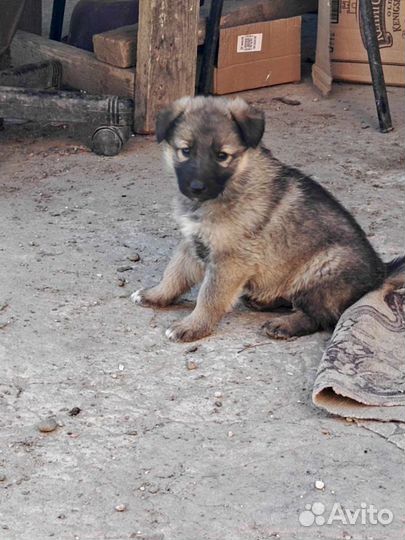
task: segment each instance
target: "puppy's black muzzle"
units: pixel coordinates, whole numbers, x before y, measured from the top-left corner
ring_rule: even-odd
[[[175,168],[180,191],[188,198],[202,202],[210,199],[214,199],[221,194],[231,173],[221,168],[214,162],[207,160],[204,164],[199,160],[190,159],[186,162],[178,164]]]

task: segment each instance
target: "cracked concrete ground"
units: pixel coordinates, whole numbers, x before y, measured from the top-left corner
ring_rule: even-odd
[[[78,135],[60,126],[6,125],[0,136],[0,343],[2,374],[0,382],[0,538],[5,540],[84,539],[204,540],[339,539],[399,540],[405,535],[404,431],[400,424],[355,423],[331,417],[311,404],[311,390],[319,361],[329,335],[322,333],[288,342],[269,342],[257,332],[266,315],[247,312],[238,307],[224,320],[214,335],[198,343],[195,352],[187,352],[190,345],[172,344],[163,335],[169,324],[189,311],[188,302],[172,309],[153,311],[132,305],[127,297],[134,289],[157,282],[179,237],[171,218],[170,200],[175,191],[174,182],[163,166],[161,150],[152,138],[134,137],[119,156],[106,159],[89,153]],[[308,82],[244,93],[246,99],[267,111],[266,143],[278,157],[310,174],[327,187],[352,211],[386,260],[403,252],[404,152],[405,128],[402,89],[388,89],[396,131],[383,135],[378,132],[371,87],[336,84],[331,98],[321,99]],[[353,511],[365,504],[392,511],[394,518],[389,525],[335,522],[307,527],[300,525],[299,514],[315,501],[324,503],[326,517],[336,502]],[[60,426],[50,434],[37,431],[38,421],[53,415]],[[296,107],[271,100],[277,96],[289,96],[302,102]],[[196,363],[196,369],[186,369],[188,359]],[[324,489],[315,489],[316,480],[324,481]],[[69,415],[72,407],[80,407],[79,415]],[[138,262],[128,260],[135,252],[141,256]],[[134,269],[118,273],[121,266],[130,266]]]

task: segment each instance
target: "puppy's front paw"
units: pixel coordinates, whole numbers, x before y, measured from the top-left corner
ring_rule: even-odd
[[[142,296],[143,291],[141,288],[130,295],[130,298],[132,302],[142,305],[143,303],[143,294]]]
[[[135,303],[144,307],[165,307],[170,303],[167,299],[162,297],[154,288],[149,289],[140,289],[131,294],[130,299]]]
[[[137,304],[145,307],[149,307],[154,305],[153,303],[149,301],[147,294],[147,290],[145,289],[140,289],[132,293],[130,297],[131,301]]]
[[[188,342],[198,340],[209,335],[211,333],[211,329],[206,326],[197,325],[186,319],[184,320],[173,324],[171,327],[166,330],[166,335],[170,340],[180,342]]]

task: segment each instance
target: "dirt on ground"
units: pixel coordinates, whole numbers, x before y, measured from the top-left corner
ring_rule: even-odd
[[[193,345],[173,344],[164,337],[166,327],[190,311],[195,290],[176,308],[156,311],[133,305],[127,296],[134,290],[157,282],[180,236],[171,217],[171,200],[177,188],[162,159],[162,150],[152,137],[133,137],[119,156],[108,158],[91,154],[85,143],[85,135],[63,126],[6,123],[0,137],[0,349],[2,372],[0,383],[0,538],[5,540],[84,539],[200,540],[335,539],[398,540],[404,536],[405,524],[403,483],[405,436],[400,424],[364,425],[331,416],[313,406],[311,399],[312,384],[329,334],[325,332],[287,342],[268,341],[258,331],[267,316],[236,307],[212,336]],[[264,141],[277,157],[315,177],[351,210],[385,260],[403,253],[404,157],[405,131],[403,89],[388,89],[395,131],[379,133],[371,87],[336,83],[330,99],[321,98],[308,81],[241,94],[250,102],[266,111],[267,127]],[[326,519],[335,504],[353,511],[371,506],[392,511],[393,521],[386,525],[338,520],[302,525],[301,512],[319,512]],[[293,105],[272,98],[287,97],[300,103]]]

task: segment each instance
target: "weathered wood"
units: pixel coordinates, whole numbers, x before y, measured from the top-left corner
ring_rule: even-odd
[[[135,78],[135,73],[133,69],[123,69],[108,65],[96,59],[94,54],[68,45],[47,39],[36,35],[18,30],[11,44],[11,54],[14,65],[41,61],[45,59],[59,60],[62,65],[62,84],[77,89],[83,90],[93,94],[116,95],[120,97],[132,97]]]
[[[30,32],[41,35],[42,31],[42,0],[25,0],[25,3],[21,17],[19,21],[18,28],[25,31]]]
[[[115,66],[125,68],[135,66],[136,62],[137,37],[138,31],[138,25],[136,24],[122,27],[95,35],[93,37],[94,53],[97,59]],[[198,45],[204,44],[205,34],[206,20],[203,16],[199,21],[198,28]]]
[[[39,63],[29,64],[19,67],[0,71],[0,86],[12,86],[22,88],[42,89],[55,88],[59,88],[60,86],[62,69],[61,65],[58,61],[48,60]]]
[[[297,16],[312,11],[316,11],[318,7],[318,0],[262,0],[256,1],[238,0],[224,5],[224,13],[221,18],[220,27],[227,28],[247,24]]]
[[[155,128],[155,120],[158,110],[167,105],[174,100],[185,95],[194,95],[195,89],[197,50],[198,41],[197,35],[199,12],[199,0],[140,0],[139,9],[135,94],[135,131],[141,133],[152,133]]]
[[[19,118],[42,122],[60,122],[86,124],[124,126],[131,126],[133,118],[133,103],[131,99],[123,98],[88,95],[78,92],[64,92],[42,91],[9,87],[0,87],[0,117],[7,118]]]

